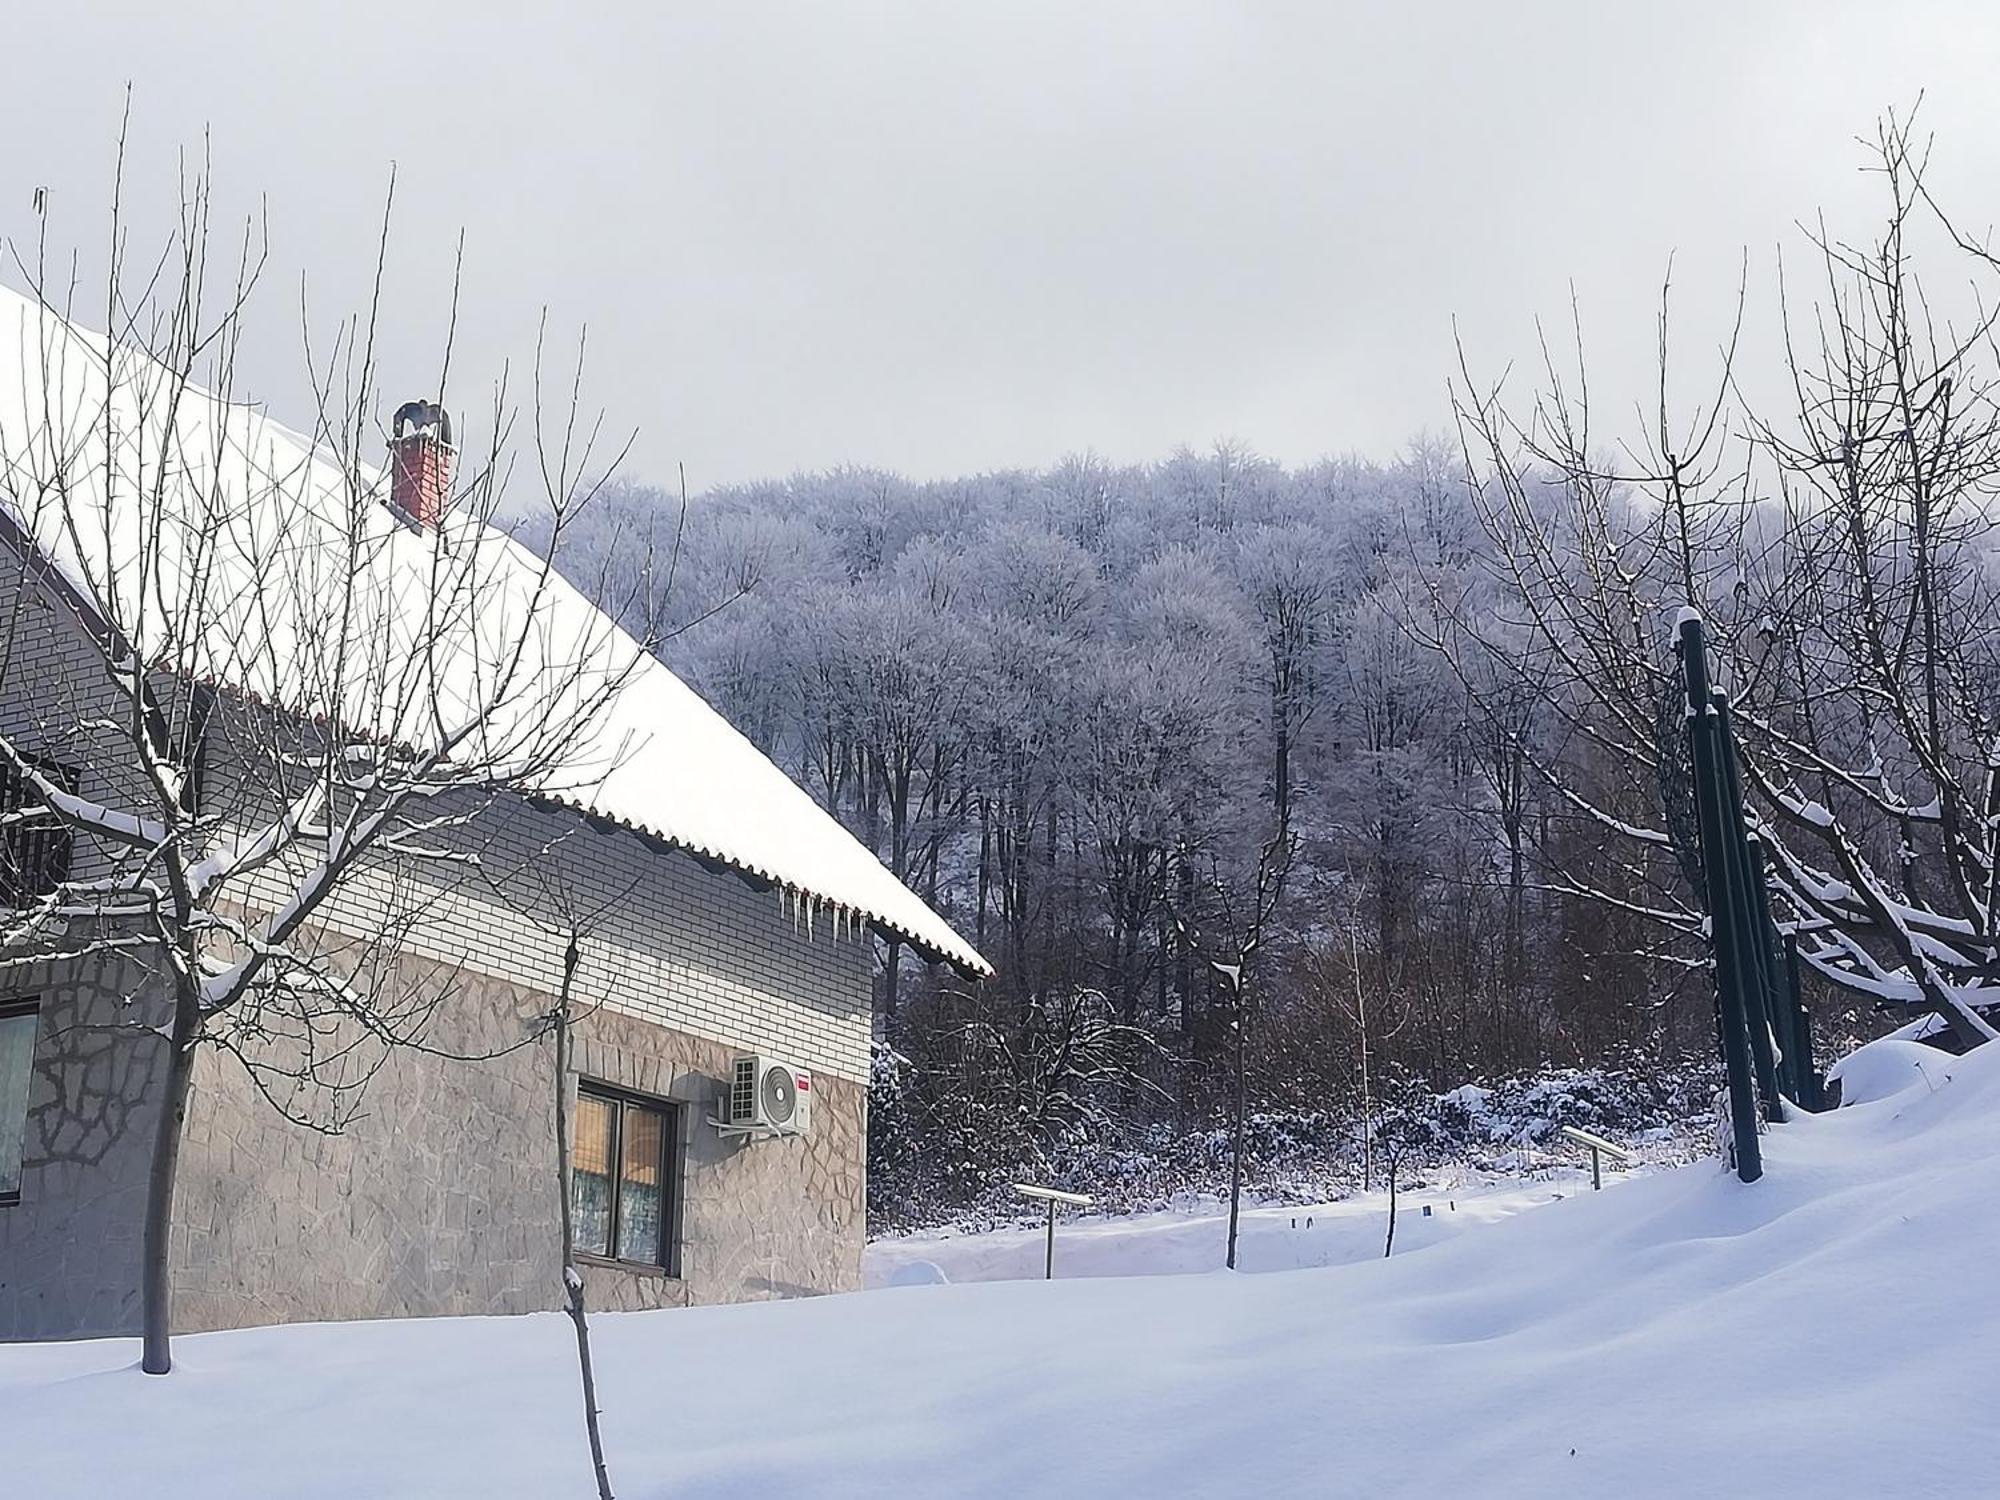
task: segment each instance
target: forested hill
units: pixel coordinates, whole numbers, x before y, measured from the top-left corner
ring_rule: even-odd
[[[1377,1067],[1400,1062],[1438,1087],[1499,1070],[1700,1046],[1710,999],[1683,967],[1640,957],[1662,938],[1639,917],[1550,890],[1595,872],[1593,884],[1626,891],[1643,875],[1531,775],[1519,748],[1531,722],[1503,723],[1425,639],[1440,596],[1478,600],[1486,542],[1454,452],[1421,444],[1389,466],[1344,460],[1291,471],[1229,445],[1138,468],[1076,457],[1049,469],[922,484],[855,469],[719,490],[691,501],[638,486],[613,487],[564,546],[590,577],[611,553],[642,609],[680,627],[662,649],[675,668],[979,944],[1000,976],[977,993],[895,951],[883,951],[879,1011],[902,1052],[929,1056],[947,1033],[958,1072],[1018,1077],[1034,1096],[1006,1106],[1031,1115],[1093,1109],[1050,1081],[1045,1035],[1147,1044],[1116,1029],[1140,1027],[1161,1049],[1145,1070],[1183,1110],[1210,1094],[1228,1006],[1205,959],[1250,923],[1258,860],[1283,817],[1297,847],[1253,973],[1252,1091],[1290,1108],[1345,1095],[1358,1076],[1363,1020]]]

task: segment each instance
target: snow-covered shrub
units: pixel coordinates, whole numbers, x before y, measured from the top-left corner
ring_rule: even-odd
[[[958,1132],[911,1139],[898,1135],[913,1118],[906,1093],[913,1079],[909,1060],[880,1047],[871,1099],[870,1221],[877,1233],[953,1224],[974,1227],[1014,1221],[1026,1212],[1009,1185],[1028,1176],[1094,1196],[1107,1212],[1144,1212],[1205,1195],[1226,1195],[1230,1172],[1229,1131],[1221,1126],[1180,1133],[1166,1125],[1067,1134],[1010,1157],[998,1141],[980,1142]],[[1448,1170],[1509,1173],[1542,1170],[1573,1155],[1558,1134],[1564,1124],[1590,1129],[1653,1160],[1684,1160],[1708,1148],[1704,1124],[1713,1114],[1714,1069],[1704,1061],[1594,1069],[1555,1068],[1468,1084],[1439,1094],[1417,1087],[1401,1102],[1398,1125],[1405,1172]],[[1318,1110],[1306,1112],[1253,1111],[1245,1121],[1245,1190],[1255,1201],[1301,1203],[1334,1200],[1359,1189],[1362,1178],[1362,1124],[1359,1113]]]

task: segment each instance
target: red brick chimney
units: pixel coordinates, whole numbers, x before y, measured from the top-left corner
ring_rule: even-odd
[[[441,520],[448,498],[456,450],[449,417],[438,403],[413,400],[396,409],[391,428],[391,503],[418,526],[434,530]]]

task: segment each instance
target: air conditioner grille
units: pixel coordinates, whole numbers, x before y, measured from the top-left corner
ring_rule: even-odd
[[[756,1058],[743,1057],[736,1060],[733,1073],[729,1113],[732,1122],[742,1123],[755,1120],[758,1084]]]

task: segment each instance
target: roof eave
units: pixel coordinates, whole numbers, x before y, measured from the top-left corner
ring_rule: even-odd
[[[656,847],[685,854],[713,872],[727,871],[760,892],[783,888],[853,913],[884,940],[904,942],[932,964],[943,964],[972,983],[994,976],[993,967],[961,938],[962,952],[955,952],[874,912],[802,886],[723,851],[714,850],[632,820],[575,802],[557,793],[533,793],[531,799],[567,809],[596,827],[623,831]]]

